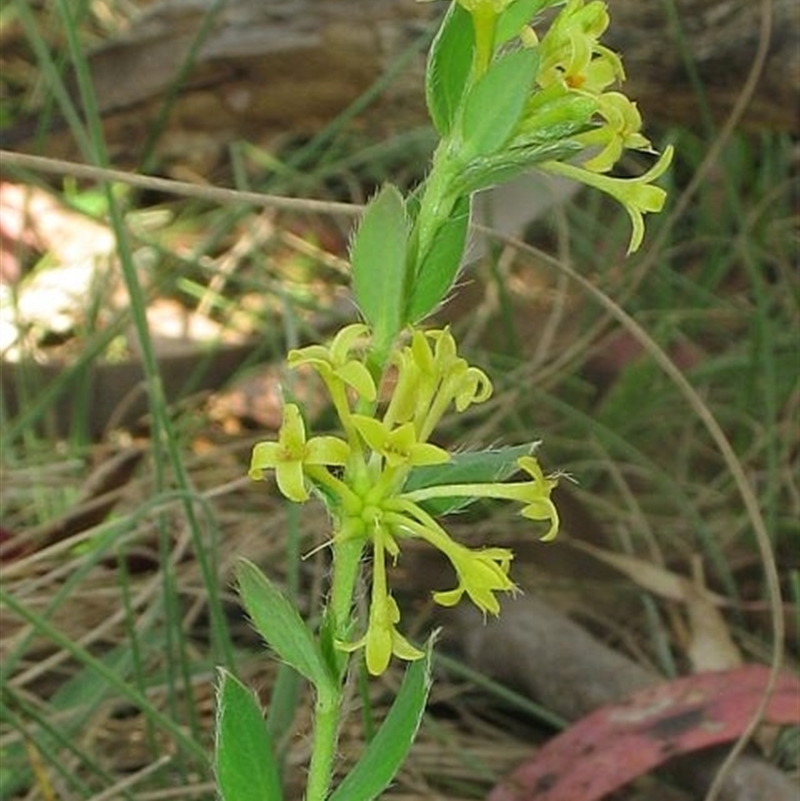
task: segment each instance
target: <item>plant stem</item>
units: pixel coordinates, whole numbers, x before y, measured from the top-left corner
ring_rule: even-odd
[[[364,545],[364,540],[359,537],[337,542],[334,537],[331,593],[329,604],[329,611],[332,621],[332,631],[335,639],[344,639],[349,633],[352,606],[356,583],[359,574],[361,555]],[[341,669],[338,677],[343,678],[345,672]],[[340,651],[336,653],[346,653]]]
[[[343,697],[343,691],[341,683],[331,697],[318,696],[314,707],[314,728],[312,742],[312,752],[306,789],[305,801],[323,801],[328,797],[336,750]]]
[[[453,156],[453,146],[449,139],[444,139],[438,146],[434,155],[431,170],[425,183],[415,226],[416,244],[415,264],[419,271],[438,231],[447,222],[458,197],[452,193],[452,180],[458,172],[459,166]],[[417,276],[411,276],[412,282],[417,280]]]
[[[333,570],[330,600],[321,631],[323,651],[331,655],[338,679],[332,694],[320,693],[316,700],[314,712],[312,751],[306,788],[305,801],[324,801],[328,796],[337,746],[344,692],[344,680],[349,662],[349,654],[335,648],[336,641],[345,639],[349,633],[353,600],[364,541],[358,538],[338,542],[334,538],[333,551]]]

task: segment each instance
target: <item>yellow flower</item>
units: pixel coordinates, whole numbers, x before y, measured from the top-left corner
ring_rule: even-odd
[[[377,394],[374,381],[363,361],[349,358],[351,351],[364,347],[365,339],[369,333],[369,326],[362,324],[352,324],[342,329],[337,333],[329,347],[314,345],[290,351],[288,355],[288,365],[293,368],[303,364],[310,364],[319,374],[330,388],[338,382],[348,385],[367,401],[374,401]]]
[[[616,178],[599,174],[575,165],[552,161],[545,162],[539,165],[542,169],[574,179],[605,192],[622,204],[631,219],[632,225],[632,233],[628,248],[629,255],[640,247],[644,234],[644,222],[643,217],[645,213],[662,211],[667,192],[651,183],[665,173],[672,160],[674,149],[670,145],[652,168],[642,175],[634,178]]]
[[[414,510],[424,513],[417,505],[419,502],[436,498],[489,498],[518,501],[525,504],[520,513],[526,518],[540,522],[549,522],[550,526],[541,539],[548,542],[557,536],[559,524],[558,512],[550,496],[552,491],[557,485],[557,478],[545,477],[537,459],[532,456],[524,456],[517,460],[518,467],[529,475],[531,480],[520,482],[507,482],[448,484],[441,484],[404,493],[400,496],[401,506],[396,508],[411,512],[422,522],[428,525]],[[404,507],[403,502],[410,504]]]
[[[497,592],[515,592],[517,588],[508,576],[513,553],[510,549],[494,547],[477,550],[472,550],[454,541],[449,535],[431,516],[415,503],[408,501],[402,496],[391,501],[383,519],[384,523],[397,533],[406,532],[425,540],[443,553],[452,564],[458,578],[458,586],[453,590],[434,593],[433,599],[441,605],[452,606],[459,602],[465,591],[473,603],[483,612],[495,615],[499,614],[499,603],[493,594]]]
[[[421,383],[423,375],[411,348],[405,347],[395,351],[392,357],[392,362],[396,370],[396,378],[389,403],[383,418],[384,423],[390,426],[405,423],[413,420],[420,405],[425,402],[421,394]],[[412,337],[422,336],[421,332],[416,331]]]
[[[452,590],[433,593],[433,601],[448,608],[457,604],[465,592],[479,610],[497,616],[501,610],[495,592],[515,592],[517,588],[508,575],[513,554],[509,549],[496,547],[472,550],[452,541],[446,552],[458,576],[458,586]]]
[[[586,4],[581,0],[570,0],[554,20],[540,44],[540,63],[537,79],[538,84],[544,88],[556,82],[566,88],[595,92],[601,91],[615,80],[622,80],[624,76],[620,60],[613,52],[598,44],[598,40],[609,25],[609,17],[605,4],[596,0]],[[595,54],[601,58],[594,59]]]
[[[410,346],[405,347],[395,359],[398,370],[397,382],[384,419],[387,424],[413,420],[418,439],[423,441],[427,439],[451,403],[455,403],[457,411],[462,412],[472,404],[484,402],[492,395],[492,385],[487,375],[480,369],[473,367],[457,355],[457,347],[449,328],[423,332],[418,330],[414,332]]]
[[[544,541],[550,541],[557,536],[559,525],[559,518],[557,509],[550,496],[552,491],[557,485],[557,479],[549,477],[545,477],[538,460],[531,456],[525,456],[518,460],[519,467],[531,476],[532,481],[516,485],[526,490],[515,499],[524,501],[527,505],[521,510],[521,514],[528,519],[551,522],[547,532],[540,538]]]
[[[424,653],[415,647],[397,630],[396,625],[400,620],[400,613],[396,602],[387,589],[385,556],[387,534],[379,529],[374,536],[374,563],[368,628],[364,636],[354,643],[337,643],[337,647],[350,653],[364,647],[367,668],[370,674],[376,676],[381,675],[386,669],[393,654],[401,659],[412,661],[423,657]]]
[[[391,431],[385,423],[364,415],[352,415],[351,419],[354,427],[373,451],[382,455],[390,467],[440,464],[449,460],[450,456],[447,451],[431,443],[417,441],[413,423],[406,423]]]
[[[254,480],[264,479],[264,470],[274,469],[278,486],[282,494],[289,499],[296,502],[303,502],[309,497],[304,480],[304,466],[332,465],[343,466],[347,461],[350,450],[348,444],[333,436],[321,436],[307,440],[304,423],[298,407],[293,404],[288,404],[284,407],[282,424],[279,433],[277,442],[261,442],[254,446],[248,476]]]
[[[401,619],[396,600],[388,593],[378,598],[373,596],[370,606],[368,629],[364,637],[353,643],[342,643],[337,646],[342,650],[352,652],[364,647],[367,669],[372,676],[381,675],[387,668],[392,655],[407,661],[413,661],[424,656],[423,652],[413,646],[397,629],[395,624]]]
[[[452,382],[452,389],[456,410],[461,413],[474,403],[482,403],[490,398],[493,390],[491,382],[487,375],[478,368],[469,366],[463,361],[452,371],[448,379]]]
[[[603,145],[602,151],[582,164],[582,168],[596,172],[606,172],[614,166],[622,155],[623,149],[644,150],[651,150],[651,143],[641,132],[642,119],[636,105],[620,92],[608,92],[598,98],[597,113],[605,119],[605,124],[585,133],[577,135],[575,139],[585,145]]]

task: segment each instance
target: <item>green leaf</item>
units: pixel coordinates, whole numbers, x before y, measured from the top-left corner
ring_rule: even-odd
[[[403,489],[406,492],[431,487],[445,485],[481,483],[490,483],[504,481],[518,471],[517,461],[520,457],[533,454],[538,446],[538,441],[530,444],[473,452],[456,453],[449,462],[442,464],[415,468],[410,474]],[[473,503],[475,499],[460,497],[427,499],[420,504],[424,509],[434,516],[452,513],[460,510]]]
[[[387,788],[405,759],[413,743],[425,709],[431,682],[430,675],[432,652],[432,639],[428,645],[426,657],[410,664],[394,702],[382,725],[361,758],[331,796],[329,801],[371,801],[376,798]]]
[[[279,666],[274,683],[267,718],[267,729],[271,737],[278,741],[282,740],[289,730],[295,718],[300,699],[301,685],[301,679],[298,673],[288,665],[284,663]]]
[[[597,108],[597,98],[577,95],[565,95],[543,104],[534,110],[528,109],[525,120],[518,128],[510,144],[512,148],[526,144],[553,142],[561,140],[592,127],[591,118]]]
[[[394,186],[386,185],[370,202],[365,211],[351,248],[351,258],[354,296],[361,313],[373,329],[373,341],[375,349],[379,353],[387,348],[405,323],[403,316],[405,305],[406,265],[409,225],[402,196]]]
[[[469,196],[465,195],[456,202],[450,217],[435,235],[428,251],[423,257],[411,293],[407,317],[410,322],[417,323],[434,310],[454,284],[460,267],[466,244],[470,218],[471,202]]]
[[[216,737],[216,775],[221,796],[226,801],[282,801],[283,797],[279,773],[272,746],[260,706],[254,694],[226,670],[220,669],[220,680],[217,698]]]
[[[327,669],[319,649],[311,633],[294,606],[273,583],[269,581],[257,567],[247,560],[240,559],[236,571],[240,592],[246,609],[256,629],[282,660],[290,665],[313,684],[320,693],[335,692],[334,682]]]
[[[544,161],[562,160],[582,150],[583,146],[573,140],[564,140],[505,150],[493,156],[475,159],[459,174],[454,189],[460,193],[473,193],[513,179]]]
[[[537,49],[523,48],[512,52],[494,61],[486,72],[471,89],[465,100],[462,124],[462,134],[464,142],[464,156],[466,160],[495,153],[506,143],[519,119],[531,89],[538,65],[538,53]]]
[[[555,4],[554,0],[514,0],[505,10],[498,19],[495,37],[496,47],[502,44],[518,35],[522,27],[530,23],[535,14],[546,7]]]
[[[434,126],[441,137],[447,136],[451,130],[463,95],[468,82],[473,60],[474,42],[474,31],[471,15],[456,3],[452,3],[442,22],[430,48],[427,64],[426,79],[426,101]]]

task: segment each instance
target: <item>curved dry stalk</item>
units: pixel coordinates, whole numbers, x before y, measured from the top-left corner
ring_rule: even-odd
[[[735,482],[754,532],[762,563],[769,602],[773,642],[769,677],[762,700],[748,725],[721,765],[704,801],[716,801],[724,779],[734,762],[749,742],[762,719],[770,696],[774,689],[782,666],[785,631],[780,583],[773,547],[755,493],[729,440],[712,412],[680,369],[639,323],[616,302],[576,270],[520,240],[499,234],[487,228],[481,228],[482,233],[496,238],[520,251],[535,256],[547,265],[565,273],[601,304],[604,309],[628,331],[672,381],[711,436]]]
[[[247,203],[256,206],[311,213],[338,214],[352,217],[360,214],[363,207],[350,203],[286,197],[255,192],[200,185],[169,179],[137,174],[131,172],[104,168],[68,161],[19,153],[0,149],[0,164],[32,171],[104,182],[116,182],[139,188],[219,203]]]

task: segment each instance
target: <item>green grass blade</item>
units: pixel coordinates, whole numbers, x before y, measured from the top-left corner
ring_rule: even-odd
[[[36,613],[29,609],[0,586],[0,601],[36,629],[38,633],[64,650],[91,670],[172,737],[175,743],[185,749],[186,753],[203,763],[207,763],[207,755],[203,746],[187,735],[181,726],[152,705],[142,694],[101,660],[91,654],[84,648],[62,633]]]

